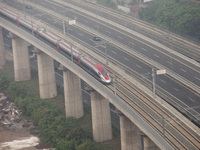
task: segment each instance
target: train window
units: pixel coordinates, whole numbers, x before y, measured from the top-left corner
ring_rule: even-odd
[[[103,71],[101,72],[103,76],[107,76],[107,75],[106,71]]]
[[[91,58],[89,56],[85,56],[83,57],[94,65],[98,64],[96,63],[98,62],[96,62]]]

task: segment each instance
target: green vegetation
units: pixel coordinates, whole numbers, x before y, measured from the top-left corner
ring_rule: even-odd
[[[60,94],[56,98],[48,100],[43,100],[39,98],[38,90],[38,86],[37,71],[32,70],[32,80],[23,82],[14,82],[13,71],[13,66],[10,62],[3,70],[0,70],[0,90],[7,94],[15,104],[16,106],[20,108],[23,113],[23,117],[29,120],[32,120],[39,130],[29,129],[33,134],[37,134],[40,138],[41,141],[59,150],[91,150],[110,149],[110,147],[114,146],[114,149],[120,149],[119,139],[119,133],[115,133],[118,137],[114,139],[110,142],[102,144],[95,143],[92,139],[91,122],[90,108],[88,106],[84,106],[86,111],[84,116],[80,119],[76,119],[72,117],[66,118],[65,116],[64,109],[63,104],[64,106],[63,90],[60,88],[58,88],[58,94]]]
[[[159,1],[161,0],[156,0],[152,2],[151,2],[149,6],[140,10],[139,14],[140,18],[147,21],[155,24],[166,29],[171,30],[171,31],[184,36],[190,36],[196,38],[200,40],[200,5],[196,3],[191,2],[191,1],[184,0],[175,3],[168,0]]]

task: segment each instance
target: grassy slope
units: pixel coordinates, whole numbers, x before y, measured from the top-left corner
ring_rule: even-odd
[[[37,70],[36,70],[32,68],[31,71],[32,78],[30,81],[20,82],[18,83],[27,87],[27,90],[29,90],[39,97],[39,88]],[[114,129],[113,130],[113,139],[109,141],[100,143],[104,150],[120,150],[121,146],[120,145],[120,134],[118,130]],[[90,133],[92,133],[92,127],[91,112],[90,107],[86,105],[84,105],[84,117],[83,117],[78,120],[80,124],[83,129]],[[64,104],[64,100],[63,89],[61,88],[58,89],[58,94],[55,98],[49,99],[47,100],[49,101],[53,104],[60,108],[64,115],[65,111]],[[3,70],[0,70],[0,73],[3,73],[9,76],[10,77],[14,80],[14,74],[13,67],[13,63],[7,63]]]

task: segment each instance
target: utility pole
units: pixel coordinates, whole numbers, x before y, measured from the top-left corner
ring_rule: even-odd
[[[65,20],[63,20],[63,28],[64,40],[66,38],[65,25]]]
[[[153,84],[152,82],[153,86],[153,97],[156,98],[156,95],[155,90],[156,90],[155,87],[156,89],[155,85],[156,87],[155,78],[155,70],[156,69],[152,68],[152,80]]]
[[[23,1],[23,5],[24,17],[26,18],[25,5],[25,4],[24,0]]]
[[[156,81],[155,83],[156,78],[155,74],[155,70],[156,69],[152,68],[152,80],[153,84],[152,82],[153,86],[152,89],[153,87],[153,97],[156,98]],[[157,70],[156,73],[156,75],[166,74],[166,69],[160,69],[162,70]]]
[[[96,41],[94,40],[95,47],[100,47],[100,46],[104,48],[105,50],[106,66],[107,64],[108,66],[108,60],[107,47],[107,42],[106,41],[102,41],[100,40]]]

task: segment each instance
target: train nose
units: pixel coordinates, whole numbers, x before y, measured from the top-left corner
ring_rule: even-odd
[[[109,76],[105,76],[103,77],[107,80],[109,80]]]

